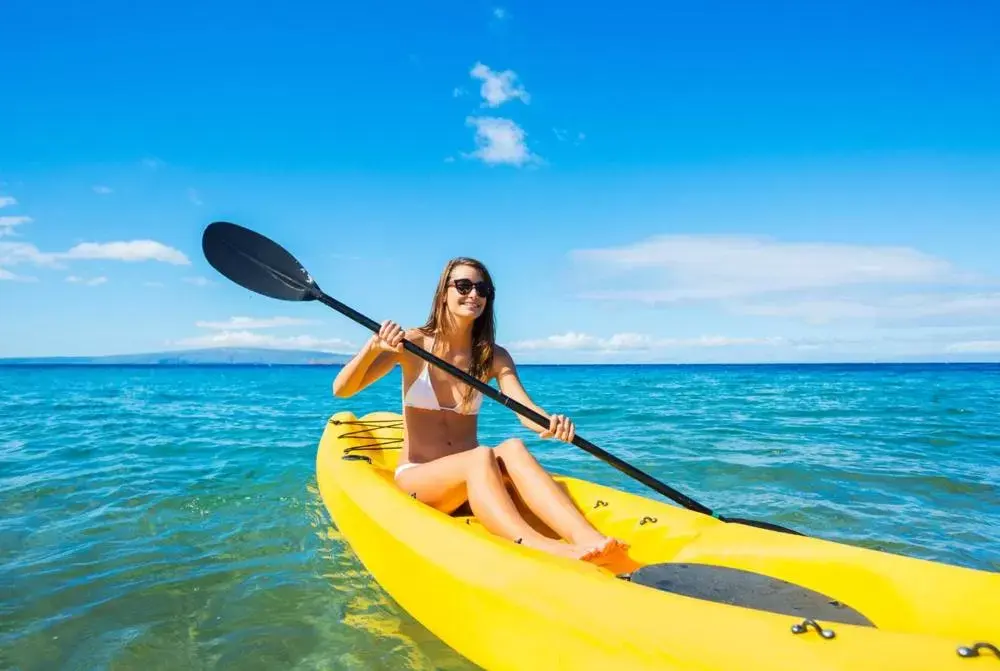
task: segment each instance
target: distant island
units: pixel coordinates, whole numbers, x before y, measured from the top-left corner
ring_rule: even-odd
[[[23,366],[223,366],[305,366],[342,365],[350,359],[350,355],[332,353],[318,350],[219,347],[211,348],[166,351],[146,353],[91,356],[0,357],[0,367]],[[958,354],[945,360],[916,357],[904,357],[879,361],[783,361],[761,362],[602,362],[595,363],[569,362],[523,362],[520,367],[579,367],[609,366],[616,367],[666,366],[687,367],[798,367],[841,369],[875,368],[889,366],[897,366],[909,369],[915,367],[984,366],[990,369],[1000,368],[1000,362],[971,354]]]
[[[285,350],[265,348],[206,348],[198,349],[132,354],[93,356],[18,357],[10,358],[0,358],[0,366],[25,365],[159,365],[172,366],[195,365],[340,365],[349,360],[350,356],[314,350]]]

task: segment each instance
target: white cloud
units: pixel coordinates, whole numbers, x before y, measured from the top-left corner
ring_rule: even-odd
[[[644,350],[655,350],[675,348],[715,348],[737,346],[771,346],[786,342],[781,338],[758,338],[706,335],[695,338],[656,338],[647,334],[627,332],[617,333],[605,338],[578,332],[568,332],[539,339],[517,341],[509,346],[512,351],[554,350],[581,350],[603,352],[632,352]]]
[[[15,197],[9,196],[0,196],[0,209],[9,206],[16,205],[17,201]]]
[[[489,117],[470,117],[466,119],[467,125],[476,127],[475,141],[478,148],[466,156],[477,158],[488,164],[505,164],[521,166],[527,163],[538,162],[539,158],[527,148],[525,131],[514,122],[508,119]]]
[[[496,72],[481,62],[477,62],[470,71],[471,76],[482,81],[480,88],[480,94],[485,101],[484,106],[495,108],[513,99],[519,99],[526,104],[530,104],[530,96],[522,85],[518,83],[516,73],[510,70]]]
[[[11,242],[0,242],[0,280],[26,282],[36,282],[37,278],[30,276],[17,274],[5,268],[22,264],[30,264],[40,266],[56,266],[55,262],[47,255],[41,252],[33,245],[29,243]]]
[[[516,358],[536,362],[614,363],[691,362],[715,363],[788,362],[836,362],[986,360],[1000,354],[1000,327],[959,327],[945,326],[882,331],[868,330],[863,332],[794,337],[740,337],[716,335],[677,338],[659,337],[644,333],[624,332],[605,337],[572,331],[543,338],[520,341],[507,345]]]
[[[66,277],[66,282],[82,284],[86,286],[97,286],[107,282],[107,277],[103,276],[100,276],[88,279],[73,275],[71,275]]]
[[[575,332],[568,332],[564,334],[551,335],[545,338],[518,341],[511,344],[509,349],[516,350],[559,349],[591,349],[598,343],[598,339],[587,334]]]
[[[24,264],[53,268],[64,268],[63,260],[84,260],[97,259],[136,262],[152,260],[179,265],[190,264],[186,256],[177,250],[154,241],[141,240],[139,241],[103,243],[82,243],[65,252],[42,252],[34,244],[17,242],[0,242],[0,275],[4,279],[19,279],[23,281],[36,281],[35,277],[17,276],[4,268]]]
[[[0,281],[10,281],[28,283],[38,282],[38,278],[33,276],[15,274],[1,267],[0,268]]]
[[[103,185],[96,185],[92,187],[92,188],[95,193],[99,195],[107,195],[113,192],[113,188]]]
[[[194,325],[214,332],[182,339],[172,344],[187,347],[259,347],[281,349],[306,349],[337,353],[353,353],[358,347],[349,341],[338,338],[322,338],[307,334],[290,336],[279,336],[255,332],[254,329],[264,329],[314,324],[313,320],[280,316],[268,318],[258,318],[242,316],[235,316],[225,321],[199,321]]]
[[[204,277],[198,276],[193,277],[186,277],[182,279],[183,282],[197,286],[208,286],[212,282]]]
[[[117,260],[127,262],[158,261],[175,265],[190,265],[189,259],[180,251],[153,240],[134,240],[128,241],[101,243],[82,243],[75,246],[67,252],[57,255],[62,258],[75,259],[100,259]]]
[[[1000,340],[980,340],[978,341],[969,341],[954,343],[948,346],[946,350],[950,352],[963,353],[1000,353]]]
[[[662,235],[617,248],[578,250],[571,252],[571,257],[593,269],[621,275],[641,271],[648,274],[642,288],[588,293],[589,297],[633,300],[652,303],[688,300],[727,299],[777,292],[872,284],[923,283],[966,280],[946,261],[907,247],[871,246],[824,243],[787,243],[759,237],[733,236]]]
[[[225,331],[183,339],[175,344],[187,347],[259,347],[279,349],[305,349],[344,354],[356,351],[357,347],[348,341],[337,338],[320,338],[309,335],[303,335],[284,337],[258,333],[246,330],[238,331]]]
[[[0,216],[0,237],[11,236],[15,235],[14,229],[18,226],[31,222],[33,219],[27,216]]]
[[[526,132],[515,122],[509,119],[487,116],[468,116],[465,125],[475,128],[475,142],[477,149],[470,153],[462,153],[466,157],[476,158],[488,164],[503,164],[521,166],[530,163],[541,163],[540,158],[529,150],[526,141]],[[482,81],[479,92],[483,100],[482,107],[496,108],[517,98],[526,104],[530,104],[530,96],[524,87],[518,82],[517,75],[511,70],[495,71],[479,61],[469,70],[472,77]],[[463,89],[455,88],[452,94],[456,97],[464,94]]]
[[[17,274],[0,266],[0,281],[27,282],[37,282],[39,278],[28,275]]]
[[[780,303],[774,302],[736,305],[731,308],[734,313],[753,316],[784,317],[800,318],[807,322],[817,324],[846,320],[899,321],[941,317],[994,317],[1000,314],[1000,293],[987,293],[939,294],[908,294],[863,300],[818,299]]]
[[[280,316],[269,318],[256,318],[241,316],[235,316],[224,322],[200,321],[195,323],[197,327],[216,330],[276,328],[290,326],[306,325],[317,323],[313,320]]]
[[[497,7],[493,9],[493,13],[494,17],[500,20],[507,18],[508,14],[507,10],[502,7]]]
[[[30,264],[38,266],[59,267],[55,254],[41,252],[36,246],[30,243],[14,242],[0,242],[0,266],[12,266],[22,264]]]
[[[193,188],[187,188],[187,194],[188,198],[192,204],[199,206],[203,205],[203,201],[200,196],[199,192]]]
[[[141,164],[145,167],[152,170],[156,170],[163,165],[163,161],[154,157],[147,157],[141,160]]]

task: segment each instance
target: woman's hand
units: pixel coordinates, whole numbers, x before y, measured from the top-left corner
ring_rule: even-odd
[[[544,438],[556,437],[554,438],[571,444],[575,436],[575,427],[572,421],[564,415],[555,414],[550,416],[550,421],[549,428],[540,432],[539,437]]]
[[[403,350],[404,331],[394,322],[385,320],[379,329],[342,368],[333,382],[333,394],[344,399],[351,396],[380,379],[398,363],[398,356],[386,356],[386,354],[397,354]]]
[[[403,344],[404,332],[399,325],[389,319],[382,322],[378,332],[371,337],[370,346],[380,351],[400,353],[403,349]]]

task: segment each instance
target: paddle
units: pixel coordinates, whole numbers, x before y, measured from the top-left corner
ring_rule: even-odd
[[[220,273],[238,285],[265,296],[288,301],[318,301],[334,309],[377,334],[380,324],[326,294],[294,256],[273,241],[247,228],[228,222],[213,222],[204,230],[202,242],[203,253],[210,264]],[[739,518],[729,518],[721,515],[577,435],[572,442],[578,447],[597,457],[652,489],[691,510],[711,516],[726,522],[737,523],[798,535],[802,533],[772,523]],[[550,426],[547,418],[409,341],[404,339],[403,345],[406,350],[439,367],[493,399],[543,427]]]

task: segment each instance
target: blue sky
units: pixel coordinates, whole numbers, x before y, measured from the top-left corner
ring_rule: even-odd
[[[300,258],[327,292],[374,318],[413,324],[424,320],[438,273],[449,256],[479,256],[497,277],[498,338],[524,361],[762,361],[997,360],[1000,350],[1000,47],[996,37],[1000,11],[991,3],[675,3],[452,2],[298,3],[173,2],[153,8],[103,0],[87,4],[14,0],[5,3],[0,160],[0,356],[89,355],[220,345],[305,346],[346,352],[369,336],[362,327],[323,306],[284,303],[250,294],[217,275],[200,256],[200,234],[211,220],[233,220],[273,237]]]

